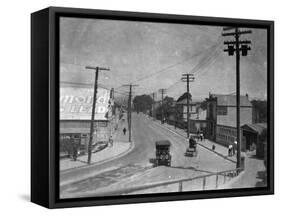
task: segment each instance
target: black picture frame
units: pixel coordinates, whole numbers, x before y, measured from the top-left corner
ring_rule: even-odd
[[[51,7],[35,12],[31,16],[31,128],[31,201],[48,208],[57,208],[87,206],[153,202],[183,200],[260,195],[274,194],[274,22],[271,21],[208,17],[146,13],[101,10]],[[175,193],[171,193],[98,197],[65,199],[59,199],[59,170],[58,165],[59,159],[58,150],[59,146],[55,144],[59,136],[59,36],[59,29],[58,18],[65,17],[90,18],[97,18],[119,20],[128,20],[170,23],[193,24],[221,26],[234,26],[267,29],[267,53],[268,71],[267,75],[268,105],[268,132],[269,130],[267,155],[268,161],[267,166],[268,174],[267,178],[268,186],[263,188],[253,188],[218,190]]]

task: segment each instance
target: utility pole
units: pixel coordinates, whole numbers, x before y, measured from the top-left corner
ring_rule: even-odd
[[[240,35],[245,34],[249,34],[253,32],[250,30],[245,30],[241,31],[238,27],[227,27],[222,29],[227,32],[222,33],[222,36],[234,36],[235,41],[226,41],[223,43],[229,47],[223,51],[228,53],[229,56],[233,56],[235,52],[236,56],[236,103],[237,113],[236,117],[237,117],[236,121],[237,125],[237,162],[236,167],[239,168],[241,167],[241,141],[240,120],[240,51],[242,52],[242,56],[247,56],[248,52],[248,50],[252,49],[247,45],[252,43],[248,40],[239,40]],[[228,32],[231,31],[233,32]]]
[[[187,107],[187,127],[186,131],[187,135],[187,139],[189,139],[190,133],[190,116],[189,109],[190,105],[189,100],[190,102],[190,96],[189,98],[190,94],[189,85],[190,82],[194,82],[195,79],[193,74],[191,74],[185,73],[187,74],[182,74],[182,76],[181,80],[184,82],[186,82],[186,86],[187,90],[186,88],[187,95],[186,93],[187,105],[186,103]]]
[[[164,115],[164,101],[163,103],[164,98],[164,94],[166,94],[166,89],[162,89],[164,88],[160,89],[159,90],[160,94],[161,92],[161,102],[162,106],[161,113],[161,123],[163,123]]]
[[[90,136],[88,146],[88,164],[91,164],[92,146],[93,139],[93,135],[94,131],[96,134],[96,125],[94,125],[95,114],[96,102],[97,93],[98,87],[98,81],[99,71],[108,71],[111,69],[100,67],[95,67],[87,66],[84,68],[95,70],[95,77],[94,90],[93,97],[92,112],[90,126]],[[94,129],[95,126],[95,131]]]
[[[154,117],[155,111],[155,97],[156,93],[154,91],[152,94],[153,101],[152,106],[152,118],[155,119],[155,115]]]
[[[129,92],[128,105],[127,118],[128,124],[129,138],[129,142],[131,142],[131,115],[132,109],[131,111],[132,95],[132,88],[138,86],[138,85],[127,84],[122,86],[129,87]]]

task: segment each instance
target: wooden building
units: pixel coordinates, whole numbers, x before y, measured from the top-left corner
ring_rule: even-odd
[[[226,146],[230,144],[234,145],[234,143],[237,137],[236,120],[236,95],[210,94],[207,100],[207,117],[208,125],[207,134],[208,138],[216,142]],[[252,124],[252,105],[247,95],[243,96],[240,96],[240,125],[248,124]]]

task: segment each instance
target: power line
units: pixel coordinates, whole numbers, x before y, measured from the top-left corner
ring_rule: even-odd
[[[212,59],[213,58],[214,58],[221,52],[218,52],[220,48],[219,43],[220,43],[220,39],[218,43],[212,52],[209,52],[207,53],[205,58],[201,58],[203,59],[189,72],[194,74],[196,73],[202,69],[204,67],[208,66]]]
[[[195,73],[202,69],[204,67],[208,66],[212,61],[212,59],[217,57],[219,53],[218,51],[220,47],[221,38],[219,37],[214,45],[213,45],[207,49],[207,54],[204,55],[202,59],[203,60],[199,61],[191,71],[190,73]],[[179,80],[172,84],[168,87],[166,88],[167,90],[171,88],[176,84],[180,82],[182,80]],[[216,55],[214,56],[213,57],[213,52]],[[207,56],[205,59],[204,56],[208,55]],[[143,78],[149,78],[147,77],[149,76],[145,77]],[[154,74],[150,75],[153,76]]]
[[[201,72],[196,74],[197,76],[201,76],[201,77],[205,75],[207,75],[205,74],[209,71],[210,67],[206,67],[208,66],[215,63],[219,58],[219,57],[221,54],[221,52],[219,52],[218,55],[215,56],[210,59],[208,63],[204,68],[199,71]]]
[[[166,88],[166,90],[170,89],[176,85],[176,84],[181,83],[181,80],[179,80],[175,82]]]
[[[73,63],[60,62],[60,64],[71,65],[82,67],[83,67],[84,70],[85,66],[86,65],[84,65]],[[114,73],[112,72],[114,71],[109,71],[114,77],[115,81],[116,81],[121,84],[121,81],[118,81],[118,79],[116,79],[116,77]],[[70,72],[73,73],[78,73],[76,72]],[[68,71],[67,73],[69,73]]]
[[[132,82],[133,83],[135,83],[151,77],[168,69],[175,67],[175,66],[183,64],[202,54],[202,53],[206,51],[206,50],[200,50],[202,51],[198,52],[190,57],[190,58],[176,63],[163,68],[151,74],[147,75]],[[211,50],[215,47],[216,50],[217,48],[220,43],[221,38],[219,37],[215,43],[215,44],[208,48],[207,47],[207,53],[210,49]]]

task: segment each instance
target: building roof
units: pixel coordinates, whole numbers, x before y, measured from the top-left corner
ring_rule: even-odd
[[[186,105],[187,103],[187,99],[185,98],[181,100],[179,100],[175,103],[179,105],[180,104]],[[199,102],[195,102],[190,100],[189,104],[191,105],[189,106],[193,106],[196,105],[201,103]]]
[[[217,105],[220,106],[236,106],[236,95],[228,95],[216,94],[212,94],[211,97],[216,98],[217,98]],[[240,106],[243,106],[252,107],[252,105],[250,101],[249,100],[248,96],[240,96]]]
[[[263,130],[267,129],[267,123],[257,123],[253,124],[246,124],[240,127],[245,130],[249,130],[256,133],[261,134]]]

